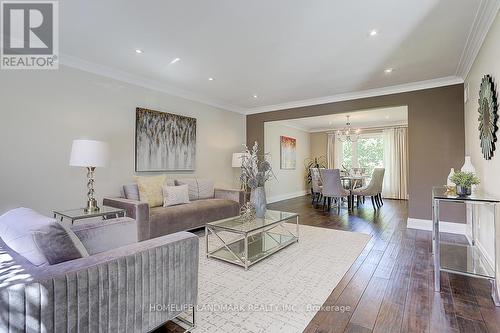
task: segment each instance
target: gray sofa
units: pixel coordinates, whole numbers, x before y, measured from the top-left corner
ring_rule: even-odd
[[[39,267],[35,266],[11,249],[0,239],[0,332],[149,332],[189,309],[196,307],[198,282],[198,237],[190,233],[181,232],[128,245],[63,263]]]
[[[194,200],[189,203],[175,206],[165,207],[156,207],[150,208],[146,202],[124,198],[103,198],[103,204],[107,206],[126,209],[128,216],[133,218],[137,221],[138,235],[139,240],[143,240],[170,234],[181,231],[186,231],[198,228],[204,226],[206,223],[238,215],[240,211],[240,207],[244,204],[244,191],[236,190],[215,189],[213,198]]]

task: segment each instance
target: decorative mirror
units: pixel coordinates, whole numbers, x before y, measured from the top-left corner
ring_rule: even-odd
[[[495,142],[497,141],[496,132],[498,128],[497,125],[497,117],[498,119],[497,111],[498,107],[495,88],[492,77],[490,75],[486,75],[482,78],[479,94],[479,109],[478,107],[479,115],[479,127],[481,146],[483,155],[486,160],[490,160],[492,158],[495,148]]]

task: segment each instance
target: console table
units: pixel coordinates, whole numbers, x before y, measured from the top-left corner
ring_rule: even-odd
[[[498,229],[496,223],[496,206],[500,201],[478,192],[466,197],[457,196],[456,194],[450,194],[445,187],[434,187],[432,191],[433,223],[433,250],[435,291],[440,293],[440,272],[442,271],[462,275],[486,279],[490,280],[492,284],[492,297],[496,306],[500,306],[500,300],[497,293],[496,283],[497,269],[495,264],[493,268],[477,245],[477,237],[475,215],[476,206],[481,205],[490,205],[493,209],[493,221],[491,221],[494,231],[492,237],[496,237]],[[470,244],[460,244],[443,242],[440,240],[439,227],[440,202],[452,202],[466,205],[470,205],[472,211],[471,226],[472,230]],[[495,256],[496,254],[496,240],[495,242]]]

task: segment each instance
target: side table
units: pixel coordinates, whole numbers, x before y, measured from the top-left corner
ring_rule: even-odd
[[[69,210],[53,210],[54,218],[60,220],[61,222],[65,219],[70,220],[73,225],[75,221],[85,219],[100,217],[104,220],[110,219],[111,218],[126,217],[126,210],[124,209],[116,208],[108,206],[101,206],[99,211],[95,212],[86,212],[84,208],[73,209]]]

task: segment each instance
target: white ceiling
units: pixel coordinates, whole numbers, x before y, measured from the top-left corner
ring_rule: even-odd
[[[76,0],[60,2],[60,48],[62,64],[72,66],[162,90],[242,113],[250,113],[275,109],[285,106],[312,104],[327,100],[344,99],[359,92],[376,94],[384,93],[383,87],[405,90],[461,82],[457,76],[465,75],[498,9],[499,0],[388,0],[366,1],[324,0],[256,0],[248,1],[228,0],[206,1],[185,0],[181,1],[165,0],[138,1],[134,0]],[[373,38],[368,35],[371,29],[377,29],[380,33]],[[383,72],[389,67],[395,69],[390,75]],[[168,64],[177,57],[182,59],[174,64]],[[136,54],[135,49],[142,49],[144,54]]]
[[[407,106],[396,107],[373,109],[353,112],[320,116],[294,119],[272,122],[309,132],[318,132],[344,128],[346,124],[346,116],[349,115],[351,124],[353,128],[367,128],[400,125],[408,125],[408,110]]]

